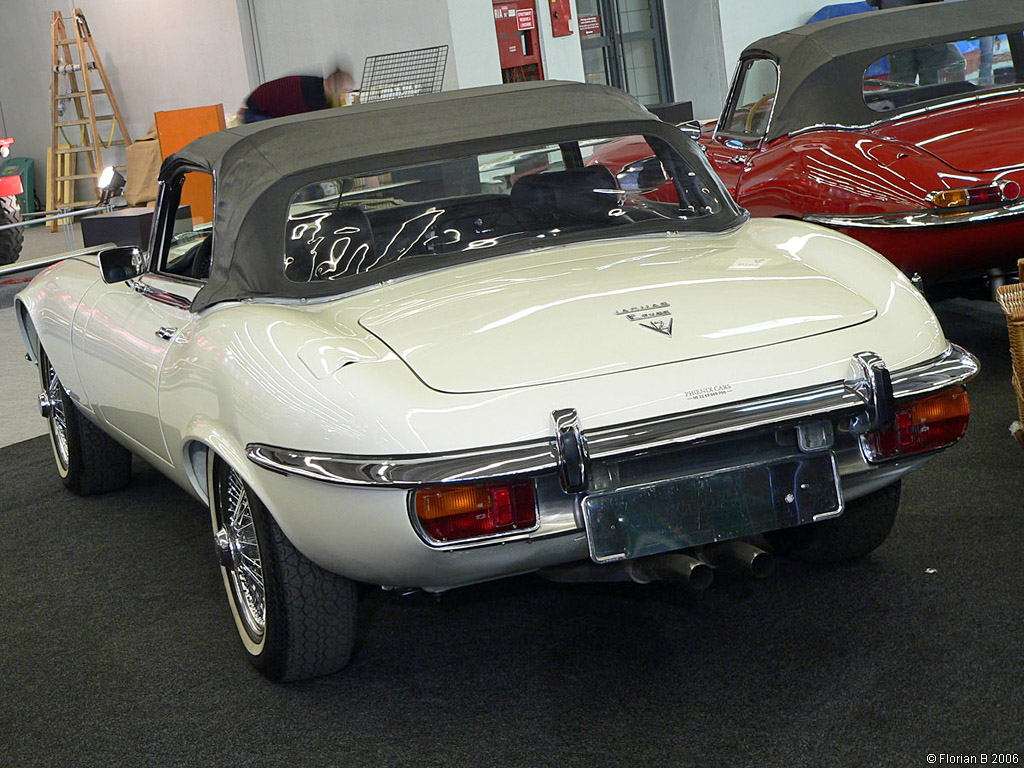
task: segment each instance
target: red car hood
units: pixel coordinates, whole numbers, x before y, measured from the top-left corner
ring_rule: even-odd
[[[1013,96],[982,102],[977,102],[898,121],[875,129],[873,133],[877,136],[911,144],[939,159],[955,170],[972,173],[981,173],[1024,166],[1024,135],[1020,129],[1024,119],[1024,98]]]

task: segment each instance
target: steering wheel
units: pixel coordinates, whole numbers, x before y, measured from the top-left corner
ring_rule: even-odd
[[[758,114],[758,111],[767,101],[775,96],[775,92],[771,92],[763,95],[755,102],[749,110],[745,119],[744,128],[744,133],[751,133],[753,124],[755,118]]]

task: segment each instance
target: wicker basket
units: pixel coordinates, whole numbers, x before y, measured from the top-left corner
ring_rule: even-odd
[[[1011,432],[1024,446],[1024,430],[1021,426],[1024,422],[1024,389],[1021,384],[1024,380],[1024,258],[1018,261],[1021,282],[999,287],[997,293],[1000,306],[1006,315],[1012,368],[1012,383],[1016,395],[1019,421],[1011,425]]]

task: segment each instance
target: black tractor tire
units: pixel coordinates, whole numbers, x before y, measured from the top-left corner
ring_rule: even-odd
[[[235,625],[250,663],[269,679],[280,682],[311,678],[332,674],[348,664],[355,644],[357,611],[357,583],[322,568],[305,557],[284,534],[264,504],[240,475],[223,460],[213,457],[211,514],[222,575]]]
[[[0,265],[10,264],[18,260],[20,256],[24,239],[24,229],[20,227],[0,231]],[[0,226],[23,222],[22,213],[15,196],[0,197]]]
[[[776,553],[806,562],[823,563],[834,563],[864,557],[882,544],[890,533],[896,518],[900,499],[901,480],[853,501],[847,502],[843,514],[833,519],[766,533],[765,538]]]

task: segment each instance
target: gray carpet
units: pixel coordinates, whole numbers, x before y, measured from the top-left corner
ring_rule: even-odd
[[[725,579],[697,596],[664,586],[556,586],[528,577],[457,591],[439,602],[366,590],[359,644],[351,668],[329,679],[282,686],[266,682],[250,669],[237,646],[214,559],[206,511],[138,461],[129,490],[100,498],[74,499],[57,481],[45,438],[0,449],[0,766],[336,765],[341,766],[791,766],[926,766],[926,756],[1014,753],[1024,762],[1024,541],[1021,536],[1024,453],[1005,430],[1014,413],[1003,318],[991,304],[958,300],[939,307],[948,336],[980,355],[985,371],[971,389],[973,416],[967,439],[905,482],[902,512],[891,539],[867,560],[843,567],[817,568],[785,561],[769,580]]]

